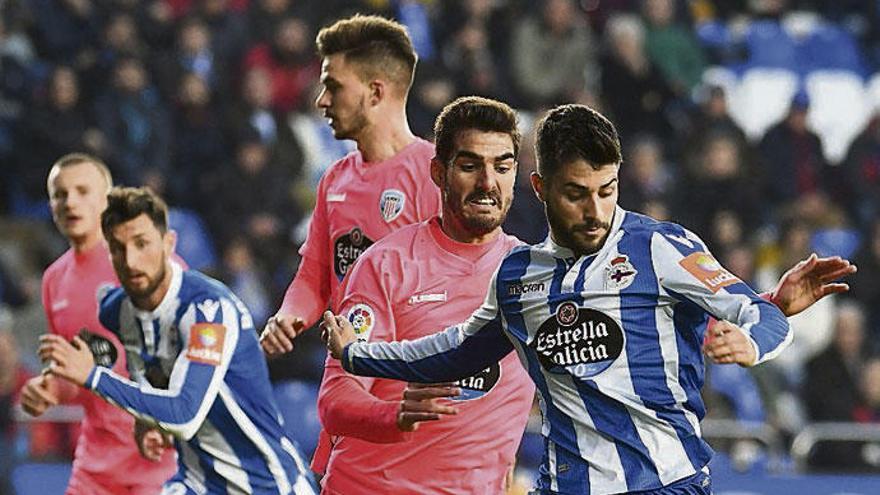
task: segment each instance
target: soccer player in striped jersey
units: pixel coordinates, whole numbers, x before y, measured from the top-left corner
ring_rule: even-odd
[[[122,287],[109,290],[100,304],[100,322],[118,336],[125,349],[130,380],[97,364],[86,342],[78,336],[70,342],[58,335],[41,336],[40,356],[49,363],[48,372],[88,389],[145,422],[173,435],[178,453],[178,472],[164,484],[163,494],[246,494],[313,495],[315,491],[307,467],[291,441],[285,437],[278,409],[272,396],[266,363],[248,310],[226,286],[195,271],[186,271],[170,259],[175,237],[167,228],[167,208],[161,199],[144,188],[115,188],[108,196],[108,205],[101,217],[102,232],[107,240],[113,266]],[[158,456],[163,449],[162,442],[144,446],[148,456]]]
[[[532,176],[533,187],[545,206],[551,234],[543,244],[512,249],[495,273],[482,306],[467,321],[439,333],[408,342],[358,342],[347,318],[324,313],[325,337],[332,355],[341,359],[343,368],[355,374],[424,382],[444,382],[472,375],[514,351],[536,385],[543,413],[546,449],[536,488],[540,494],[684,493],[707,494],[712,490],[707,466],[713,451],[701,437],[699,423],[706,412],[700,395],[704,366],[701,350],[710,315],[718,319],[714,331],[712,358],[749,367],[779,355],[791,339],[791,330],[783,313],[718,264],[697,236],[677,225],[651,219],[617,207],[620,146],[615,127],[599,113],[580,105],[566,105],[550,111],[539,124],[537,142],[538,172]]]

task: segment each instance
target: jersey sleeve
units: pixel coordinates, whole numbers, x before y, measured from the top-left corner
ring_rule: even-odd
[[[397,429],[398,400],[390,401],[380,399],[369,392],[374,379],[352,375],[345,372],[338,361],[328,357],[318,401],[318,409],[322,424],[331,435],[342,435],[377,443],[388,443],[405,441],[410,435]],[[339,305],[339,313],[347,317],[352,324],[361,341],[394,341],[396,334],[396,327],[394,322],[392,296],[387,288],[389,272],[382,269],[383,253],[363,255],[343,281],[342,299]]]
[[[281,307],[277,313],[290,315],[304,319],[306,329],[311,326],[328,306],[331,294],[331,283],[328,277],[331,264],[329,245],[329,224],[327,216],[326,193],[326,173],[319,183],[316,195],[316,202],[312,215],[306,240],[299,252],[302,258],[300,265],[294,278],[285,293]]]
[[[425,221],[442,214],[442,202],[440,190],[431,180],[429,175],[426,186],[416,197],[418,221]]]
[[[346,346],[341,360],[344,368],[354,374],[398,379],[413,382],[429,383],[453,381],[467,377],[495,363],[514,349],[504,332],[502,315],[497,300],[495,286],[496,272],[483,305],[465,322],[449,327],[441,332],[410,341],[390,342],[356,342]]]
[[[126,379],[104,367],[95,367],[87,379],[85,386],[109,401],[125,409],[139,419],[153,423],[185,440],[193,437],[202,424],[219,392],[226,372],[229,366],[239,338],[241,317],[233,301],[224,298],[214,299],[204,297],[190,303],[179,324],[181,349],[171,370],[168,389],[158,389],[145,382],[137,383]]]
[[[662,232],[653,234],[652,251],[655,267],[661,286],[674,298],[693,302],[715,318],[732,322],[742,328],[752,341],[758,357],[756,364],[773,358],[788,346],[792,339],[792,332],[787,320],[777,306],[757,294],[747,285],[724,268],[712,255],[701,240],[691,232],[681,229],[681,233]]]

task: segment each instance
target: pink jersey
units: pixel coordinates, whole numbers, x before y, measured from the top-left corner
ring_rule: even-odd
[[[308,325],[312,324],[337,296],[339,283],[360,254],[376,241],[403,226],[422,221],[439,214],[441,208],[440,193],[430,176],[430,161],[434,154],[434,146],[428,141],[417,139],[390,159],[380,162],[364,162],[360,151],[353,152],[331,166],[318,184],[316,203],[307,238],[300,251],[303,258],[296,276],[287,291],[280,312],[302,317]]]
[[[464,394],[455,403],[459,414],[423,424],[413,433],[401,433],[396,426],[396,414],[405,384],[399,381],[359,377],[345,373],[336,360],[328,359],[319,399],[319,411],[326,430],[336,436],[323,484],[327,493],[440,494],[499,494],[515,456],[533,399],[534,386],[513,352],[496,365],[458,383]],[[376,341],[413,340],[467,319],[482,303],[489,283],[506,252],[522,242],[503,233],[486,245],[460,244],[443,234],[438,217],[391,233],[363,256],[346,280],[339,313],[348,316],[360,338]]]
[[[76,448],[73,470],[73,479],[81,471],[109,486],[117,487],[153,485],[158,493],[163,483],[176,472],[173,449],[168,450],[160,463],[149,462],[139,454],[133,435],[134,417],[84,389],[78,389],[75,401],[84,407],[85,414]],[[98,292],[104,287],[118,286],[118,281],[111,264],[106,244],[100,243],[86,253],[77,253],[72,249],[68,250],[45,271],[42,282],[42,299],[51,332],[71,340],[83,327],[111,341],[116,348],[118,358],[112,368],[116,372],[128,377],[124,350],[117,337],[98,322]]]

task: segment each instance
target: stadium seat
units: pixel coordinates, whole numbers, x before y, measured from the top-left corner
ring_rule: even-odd
[[[735,413],[736,419],[743,421],[758,422],[764,422],[766,415],[758,387],[754,379],[747,369],[736,366],[709,364],[708,368],[710,376],[709,385],[712,390],[728,400]]]
[[[189,209],[171,208],[169,212],[169,227],[176,232],[177,236],[176,252],[192,269],[201,270],[217,267],[217,257],[215,248],[205,225],[198,213]]]
[[[760,139],[769,128],[783,119],[787,114],[792,99],[798,90],[799,86],[799,80],[796,74],[790,70],[754,67],[747,70],[743,75],[735,90],[729,95],[729,110],[732,118],[743,130],[750,139],[756,141]]]
[[[858,230],[843,228],[829,228],[819,230],[814,233],[811,239],[811,248],[820,256],[839,256],[846,259],[853,257],[857,251],[861,243],[861,236]]]
[[[71,472],[71,463],[27,463],[14,467],[12,475],[12,482],[16,495],[34,495],[61,494],[65,491]]]
[[[315,450],[321,426],[317,409],[318,385],[310,382],[291,380],[276,383],[273,388],[273,394],[282,414],[285,430],[289,437],[297,443],[304,455],[310,458]]]
[[[794,70],[796,66],[796,46],[794,41],[778,22],[769,20],[759,20],[751,23],[746,32],[745,39],[748,54],[748,64],[753,67],[762,67]]]
[[[823,150],[827,160],[833,164],[837,164],[843,160],[851,143],[865,127],[872,114],[871,104],[860,75],[854,72],[838,70],[824,70],[811,73],[805,78],[805,88],[810,99],[810,107],[808,115],[808,126],[821,137]]]
[[[856,41],[851,34],[842,28],[833,24],[825,23],[819,23],[806,39],[798,45],[798,63],[804,73],[810,73],[817,70],[843,70],[852,72],[863,76],[865,72],[864,64]]]

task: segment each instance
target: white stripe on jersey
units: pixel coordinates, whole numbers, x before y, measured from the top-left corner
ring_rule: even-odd
[[[219,398],[227,408],[239,427],[249,440],[251,440],[261,453],[268,466],[270,472],[276,481],[280,495],[287,495],[291,489],[291,484],[278,457],[275,452],[256,426],[241,408],[235,400],[232,392],[225,383],[221,383],[219,393]]]
[[[182,463],[186,466],[185,473],[184,484],[199,495],[203,495],[207,494],[207,487],[205,486],[206,476],[201,466],[198,454],[195,451],[187,442],[179,441],[176,443],[180,446],[182,453]]]
[[[198,437],[200,447],[214,458],[213,467],[217,474],[227,480],[226,488],[229,494],[246,495],[253,492],[247,474],[242,467],[239,459],[220,431],[216,429],[210,421],[206,419],[199,430]]]

